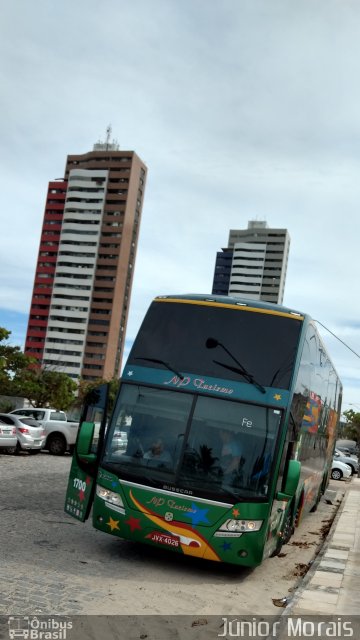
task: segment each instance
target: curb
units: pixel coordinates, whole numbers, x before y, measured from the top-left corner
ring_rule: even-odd
[[[340,502],[337,509],[328,534],[321,548],[315,556],[309,569],[306,574],[299,583],[294,594],[287,605],[283,610],[280,616],[280,618],[293,615],[293,610],[298,604],[305,590],[319,568],[320,563],[322,562],[334,535],[338,522],[346,502],[345,497],[345,491],[341,490],[336,491],[332,490],[326,490],[324,496],[325,500],[330,498],[333,503]],[[331,496],[335,493],[335,499]]]

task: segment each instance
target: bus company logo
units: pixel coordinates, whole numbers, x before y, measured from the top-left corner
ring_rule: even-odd
[[[164,382],[165,385],[170,385],[178,387],[185,387],[189,385],[189,384],[193,387],[205,391],[213,391],[225,395],[230,395],[234,393],[234,389],[230,387],[226,387],[218,385],[214,383],[208,384],[205,379],[197,378],[185,377],[173,376],[171,379]]]
[[[171,499],[166,499],[162,497],[156,496],[152,496],[150,500],[145,504],[150,504],[156,507],[161,507],[165,505],[171,509],[191,513],[195,513],[194,509],[186,505],[178,504],[175,500]],[[165,516],[165,520],[169,521],[173,519],[173,512],[166,512]]]
[[[73,628],[73,624],[71,621],[61,620],[56,617],[52,618],[40,619],[38,617],[20,616],[11,616],[8,618],[9,636],[10,640],[16,640],[17,638],[27,640],[66,640],[67,636],[67,631]]]

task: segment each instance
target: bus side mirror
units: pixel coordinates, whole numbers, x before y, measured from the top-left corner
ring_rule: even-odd
[[[278,492],[277,497],[278,500],[287,500],[294,497],[299,483],[301,470],[301,463],[297,460],[290,460],[288,465],[288,469],[286,479],[284,490],[283,492]]]
[[[81,461],[88,463],[94,463],[96,460],[96,454],[91,452],[93,442],[95,427],[95,422],[88,422],[84,421],[81,425],[79,429],[78,439],[76,445],[76,450],[77,454]]]

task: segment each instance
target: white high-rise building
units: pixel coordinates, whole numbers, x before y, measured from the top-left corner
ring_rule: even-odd
[[[247,230],[230,230],[228,247],[220,251],[217,255],[212,294],[225,295],[282,304],[283,300],[290,243],[290,237],[287,229],[279,229],[269,228],[266,221],[249,221]]]

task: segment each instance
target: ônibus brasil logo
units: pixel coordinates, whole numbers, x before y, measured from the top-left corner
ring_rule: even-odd
[[[8,620],[9,632],[9,636],[10,640],[22,639],[27,640],[66,640],[68,630],[72,629],[73,625],[72,621],[63,620],[57,617],[39,619],[38,617],[20,616],[10,616]]]

